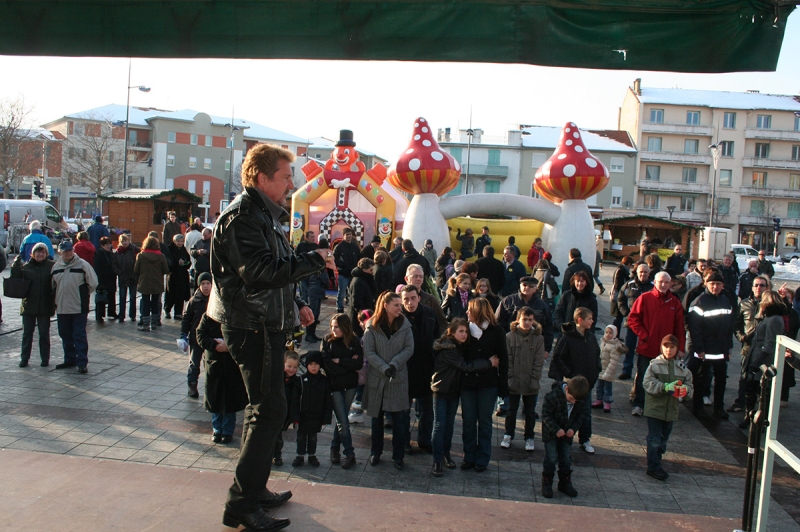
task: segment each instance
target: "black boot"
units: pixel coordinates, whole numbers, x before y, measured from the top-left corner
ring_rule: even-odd
[[[559,471],[558,475],[559,479],[557,490],[571,497],[576,497],[578,493],[573,486],[571,480],[571,476],[572,470],[563,472]]]
[[[443,463],[440,461],[438,461],[433,463],[431,474],[436,477],[440,477],[443,476]]]
[[[552,472],[548,473],[543,471],[542,476],[542,495],[546,498],[553,498],[554,493],[553,492],[552,486],[555,474]]]
[[[316,336],[315,334],[316,330],[317,324],[315,323],[306,327],[305,341],[312,343],[320,342],[322,340]]]

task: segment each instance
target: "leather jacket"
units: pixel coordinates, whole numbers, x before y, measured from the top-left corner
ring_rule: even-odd
[[[325,261],[316,251],[295,255],[284,233],[279,219],[288,214],[257,189],[247,187],[219,217],[214,227],[211,245],[211,270],[214,282],[206,314],[215,321],[235,328],[257,330],[263,327],[272,332],[289,331],[294,327],[295,309],[307,305],[294,295],[294,283],[324,269]]]

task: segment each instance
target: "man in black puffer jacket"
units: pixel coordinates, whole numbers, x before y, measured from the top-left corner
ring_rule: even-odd
[[[268,516],[263,509],[280,506],[291,497],[291,492],[273,493],[267,490],[275,442],[283,426],[287,409],[282,373],[284,346],[298,315],[301,325],[306,326],[314,322],[313,313],[301,299],[295,297],[295,283],[322,270],[330,256],[327,250],[319,249],[303,254],[294,254],[279,220],[288,214],[283,207],[293,187],[291,162],[296,158],[290,151],[262,143],[249,150],[241,170],[243,191],[216,220],[211,245],[211,263],[213,286],[207,310],[208,316],[221,324],[223,336],[231,355],[240,367],[250,403],[245,410],[242,442],[233,485],[229,491],[222,524],[233,527],[243,524],[247,528],[258,530],[284,528],[289,522]]]
[[[361,251],[357,242],[354,237],[354,233],[352,229],[348,227],[343,230],[344,239],[337,244],[333,252],[334,261],[338,271],[337,313],[343,312],[344,306],[344,300],[348,292],[348,288],[352,278],[351,275],[352,270],[356,267],[361,257]]]
[[[433,427],[433,406],[432,393],[430,385],[434,369],[433,342],[437,339],[439,328],[438,320],[433,310],[420,303],[420,292],[416,286],[408,284],[401,291],[401,296],[403,307],[403,314],[411,325],[414,341],[414,353],[407,363],[408,376],[409,405],[412,399],[416,399],[419,406],[420,414],[418,429],[417,444],[419,448],[432,454],[431,438]],[[407,451],[410,447],[410,417],[406,416],[409,423],[407,433]]]
[[[400,284],[405,284],[405,277],[408,267],[412,264],[416,264],[422,267],[426,280],[430,275],[430,263],[415,249],[412,240],[405,239],[402,244],[403,255],[398,262],[393,265],[393,272],[392,286],[395,287]]]

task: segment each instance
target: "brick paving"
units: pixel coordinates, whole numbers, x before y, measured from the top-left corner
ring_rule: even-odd
[[[52,365],[48,368],[38,367],[36,345],[28,369],[17,368],[21,335],[16,301],[3,298],[4,320],[0,334],[0,448],[232,473],[238,452],[241,415],[233,443],[227,446],[211,443],[210,415],[202,408],[202,400],[186,397],[186,358],[174,346],[180,323],[166,319],[161,330],[148,334],[138,332],[133,322],[99,324],[89,319],[90,359],[88,376],[53,368],[62,357],[55,322],[52,327]],[[736,427],[741,415],[732,415],[730,422],[698,422],[688,410],[682,410],[665,455],[665,468],[672,474],[665,483],[645,476],[646,419],[631,417],[628,401],[630,381],[614,383],[615,402],[611,414],[593,413],[593,457],[573,446],[574,482],[580,493],[574,500],[559,493],[547,503],[579,506],[740,518],[746,459],[746,433]],[[543,453],[537,426],[536,451],[527,454],[519,437],[507,451],[498,446],[503,433],[503,419],[495,419],[493,460],[485,473],[446,470],[444,478],[430,477],[430,455],[420,454],[407,457],[405,471],[397,471],[386,462],[375,468],[366,464],[369,448],[369,429],[363,425],[354,427],[357,465],[348,471],[330,464],[327,451],[331,430],[325,429],[319,439],[320,467],[291,467],[294,433],[287,432],[283,466],[273,468],[273,478],[372,488],[517,501],[542,502],[540,481]],[[800,531],[800,505],[796,502],[800,478],[788,468],[776,466],[769,529],[777,531]],[[794,452],[800,455],[800,401],[793,395],[789,408],[782,409],[779,439]],[[607,297],[600,296],[600,326],[610,322]],[[453,455],[460,456],[460,424],[457,418]],[[736,378],[730,378],[726,395],[731,401],[736,392]],[[323,323],[331,315],[333,298],[323,304]],[[612,268],[607,267],[601,276],[608,287]],[[738,360],[732,361],[729,376],[735,376]],[[542,388],[548,390],[550,382],[544,378]]]

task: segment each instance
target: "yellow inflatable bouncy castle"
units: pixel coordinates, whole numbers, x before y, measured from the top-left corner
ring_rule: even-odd
[[[516,240],[515,244],[521,250],[520,261],[530,271],[527,265],[527,254],[535,239],[541,237],[544,226],[543,222],[529,219],[521,220],[504,220],[464,217],[459,217],[447,220],[447,224],[449,228],[450,245],[459,257],[461,248],[461,242],[455,238],[460,228],[462,236],[468,227],[473,230],[473,236],[476,241],[481,235],[483,226],[489,227],[489,235],[492,239],[491,245],[495,250],[495,258],[502,260],[503,249],[507,246],[509,236],[514,236]],[[475,256],[467,260],[471,262],[480,257]],[[441,249],[436,251],[441,254]]]

